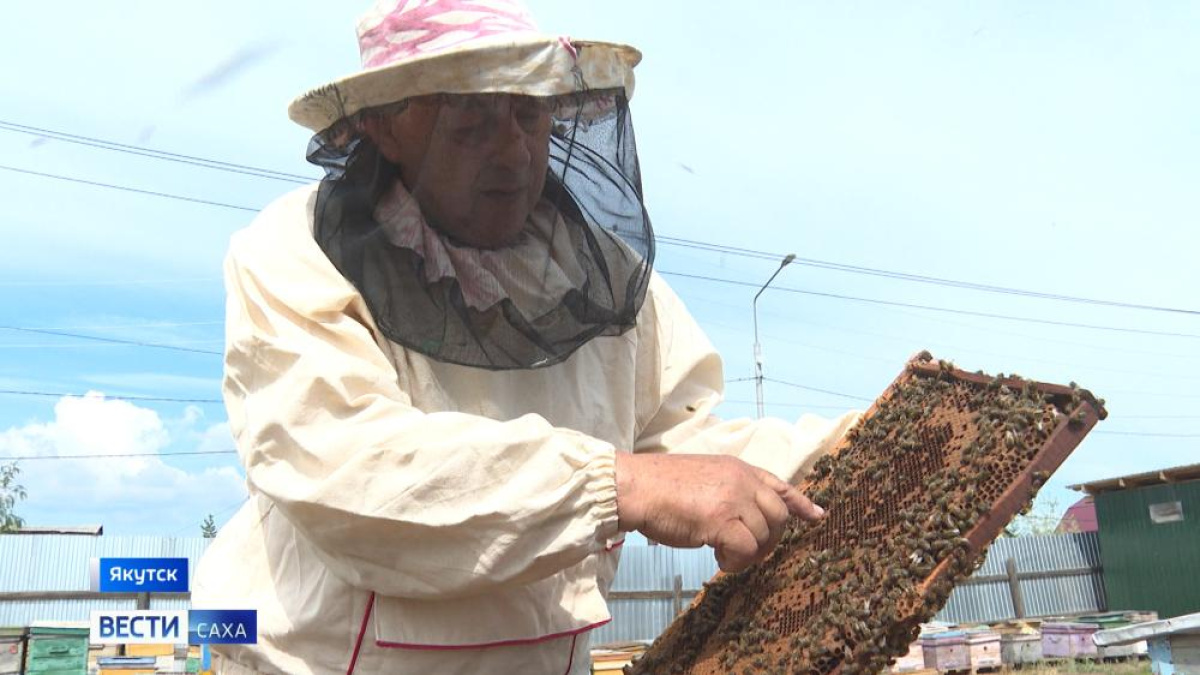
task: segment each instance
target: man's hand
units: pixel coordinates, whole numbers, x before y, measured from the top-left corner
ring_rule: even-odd
[[[794,488],[770,473],[730,456],[638,454],[618,452],[616,465],[619,528],[624,531],[638,530],[651,539],[670,546],[685,548],[713,546],[720,569],[729,572],[739,571],[765,558],[777,544],[790,514],[809,520],[821,519],[825,512]]]

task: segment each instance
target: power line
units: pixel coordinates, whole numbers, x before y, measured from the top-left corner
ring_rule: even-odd
[[[59,336],[115,344],[152,348],[210,355],[222,356],[224,352],[197,349],[173,345],[141,341],[125,340],[61,331],[0,325],[0,330],[5,330],[28,333]]]
[[[1105,435],[1118,435],[1123,436],[1146,437],[1181,438],[1200,438],[1200,433],[1190,434],[1159,433],[1155,432],[1135,432],[1096,430],[1094,433]]]
[[[771,290],[799,294],[860,302],[879,305],[904,307],[956,314],[1014,321],[1118,332],[1193,339],[1200,339],[1200,334],[1181,333],[1059,321],[990,313],[876,299],[776,286],[772,286]],[[755,283],[677,272],[658,270],[661,275],[680,277],[739,286],[756,288],[760,285]]]
[[[1200,419],[1200,416],[1196,415],[1119,415],[1120,419],[1186,419],[1191,420]]]
[[[182,398],[130,395],[113,395],[104,393],[103,398],[111,400],[154,402],[189,403],[224,404],[222,399]],[[72,397],[77,398],[85,398],[87,394],[57,392],[0,389],[0,395],[58,398]]]
[[[47,173],[33,171],[0,164],[0,169],[18,173],[105,188],[146,195],[238,210],[252,212],[258,212],[260,209],[229,204],[196,198],[105,183]]]
[[[1183,375],[1178,372],[1164,372],[1145,369],[1132,369],[1112,368],[1099,365],[1069,362],[1060,359],[1040,358],[1023,353],[1017,354],[986,350],[973,347],[962,347],[955,344],[921,338],[847,328],[840,326],[802,320],[803,323],[833,331],[876,338],[911,345],[918,342],[924,347],[942,349],[952,352],[962,357],[967,354],[999,357],[1031,363],[1046,363],[1061,367],[1079,368],[1083,370],[1136,375],[1144,377],[1168,378],[1174,380],[1200,380],[1200,376]],[[852,358],[875,361],[885,360],[863,354],[820,347],[799,341],[770,334],[764,334],[765,338],[818,350],[842,354]]]
[[[1175,399],[1195,399],[1200,398],[1200,394],[1185,394],[1174,392],[1156,391],[1125,390],[1121,389],[1109,390],[1105,390],[1106,395],[1125,395],[1140,396],[1165,397]]]
[[[819,405],[796,402],[774,402],[768,401],[764,405],[777,407],[796,408],[828,409],[835,410],[847,410],[846,406]],[[1120,415],[1119,420],[1148,419],[1195,420],[1199,420],[1200,416],[1192,415]],[[753,405],[756,403],[750,400],[724,399],[723,403],[729,403]]]
[[[0,461],[63,459],[95,459],[174,456],[215,455],[236,454],[237,450],[222,450],[218,451],[193,451],[166,453],[128,453],[85,455],[27,456],[0,456]],[[1165,433],[1153,432],[1094,430],[1095,434],[1140,437],[1187,438],[1200,438],[1200,434],[1190,433]],[[224,403],[218,399],[194,399],[140,396],[115,396],[104,395],[106,399],[133,401],[173,402],[188,403]],[[765,381],[804,390],[811,391],[872,403],[873,399],[827,390],[764,377]],[[0,395],[16,395],[54,397],[84,397],[79,394],[13,390],[0,390]],[[792,403],[767,403],[771,405],[781,407],[846,410],[841,406],[835,406]],[[751,401],[726,400],[725,403],[751,404]],[[1126,419],[1134,419],[1140,416],[1125,416]],[[1193,419],[1193,416],[1180,416],[1186,419]],[[1141,416],[1140,418],[1153,418],[1156,416]]]
[[[161,453],[121,453],[77,455],[39,455],[17,456],[0,456],[0,461],[62,460],[77,460],[100,459],[168,457],[205,455],[220,455],[237,454],[237,450],[213,450],[211,451],[192,451]]]
[[[31,286],[51,287],[108,286],[177,284],[192,283],[207,283],[221,280],[221,277],[182,278],[150,280],[97,280],[75,281],[0,281],[0,287]]]
[[[249,500],[249,495],[238,502],[225,507],[215,512],[208,514],[213,517],[214,522],[220,517],[233,510],[242,506]],[[203,521],[197,523],[189,524],[179,528],[174,531],[171,536],[175,536],[187,529],[195,527],[198,528],[203,526]]]
[[[1162,358],[1196,360],[1200,360],[1200,355],[1194,354],[1183,354],[1122,348],[1082,343],[1077,340],[1064,340],[1018,332],[1006,331],[980,326],[973,323],[958,321],[942,317],[932,317],[926,314],[893,309],[892,312],[903,315],[918,318],[922,320],[933,320],[950,325],[959,326],[986,333],[990,336],[1004,335],[1042,342],[1067,345],[1075,349],[1082,348],[1115,353],[1134,354]]]
[[[1191,315],[1200,315],[1200,310],[1195,310],[1106,300],[970,282],[815,259],[795,257],[791,264],[871,276],[876,276],[920,283],[978,291],[1068,302]],[[751,258],[778,261],[785,255],[661,235],[655,236],[656,241],[670,245]]]
[[[42,342],[36,343],[0,343],[0,350],[22,349],[33,350],[68,350],[134,347],[138,345],[115,344],[90,342],[86,343],[78,343],[50,344]],[[223,344],[224,340],[218,339],[208,340],[184,340],[173,343],[178,346],[192,344]]]
[[[178,321],[174,322],[162,321],[152,321],[139,323],[125,323],[104,325],[66,326],[39,326],[34,328],[42,330],[66,331],[119,329],[134,328],[169,328],[203,326],[223,325],[225,321]]]
[[[794,257],[792,264],[830,270],[982,292],[1120,308],[1200,316],[1200,310],[1179,308],[1108,300],[972,282],[810,258]],[[228,172],[295,183],[311,183],[318,179],[307,176],[178,153],[168,152],[49,129],[0,120],[0,130],[30,135],[112,151],[119,152]],[[777,261],[784,255],[765,251],[661,235],[655,239],[663,244],[749,258]],[[24,173],[100,186],[104,184],[5,167],[0,167]],[[107,187],[202,203],[211,203],[200,200],[116,186]],[[231,205],[212,203],[217,205],[244,210],[260,210]]]
[[[129,145],[91,137],[72,134],[0,120],[0,130],[25,134],[85,146],[179,163],[228,172],[294,183],[310,183],[318,180],[311,177],[188,155],[157,150],[140,146]]]
[[[820,405],[801,403],[778,403],[777,402],[764,402],[765,407],[779,407],[805,409],[813,409],[836,410],[844,411],[849,410],[844,406],[824,405]],[[756,401],[732,399],[724,399],[722,403],[756,405]]]
[[[872,402],[876,399],[823,389],[808,386],[770,378],[763,377],[764,381],[770,382],[803,390],[815,392],[865,402]]]
[[[1099,351],[1123,354],[1135,354],[1170,359],[1200,360],[1200,355],[1171,353],[1142,350],[1136,350],[1082,343],[1076,340],[1053,339],[1049,337],[1001,330],[937,316],[889,308],[887,311],[906,316],[915,317],[923,321],[931,321],[965,327],[990,335],[1007,335],[1040,342],[1068,345],[1075,348],[1085,348]],[[947,343],[931,343],[925,338],[867,331],[802,318],[796,320],[814,327],[840,332],[867,336],[911,344],[916,340],[927,346],[941,345],[956,352],[968,351],[1012,358],[1029,359],[1026,355],[1003,354],[995,352],[982,352],[972,348],[963,348]],[[856,359],[893,364],[893,360],[861,353],[826,347],[770,333],[764,332],[763,338],[825,352],[840,354]],[[732,310],[744,310],[744,306],[715,300],[705,296],[682,293],[689,306],[707,304]],[[703,325],[722,327],[730,331],[743,332],[747,330],[744,325],[731,324],[706,318]],[[768,310],[759,310],[762,315],[794,318],[794,314]],[[1145,372],[1100,368],[1105,371],[1127,373],[1134,372],[1141,374]],[[1045,359],[1031,359],[1037,361],[1048,361]],[[1096,366],[1080,366],[1092,369]],[[1053,362],[1062,365],[1061,361]]]
[[[101,393],[106,400],[115,400],[149,402],[189,403],[204,404],[224,404],[223,399],[201,398],[185,398],[133,395],[121,395]],[[57,398],[71,397],[84,398],[86,394],[67,392],[58,392],[0,389],[0,395]],[[768,402],[767,405],[772,406],[793,408],[830,409],[845,410],[844,406],[823,405],[795,402]],[[1198,415],[1121,415],[1120,419],[1157,419],[1190,420],[1200,419]],[[723,399],[722,403],[741,404],[753,404],[753,401],[734,399]],[[827,393],[834,392],[782,382],[776,382],[785,385]],[[725,381],[727,384],[753,380],[755,378],[739,378]],[[866,401],[864,397],[851,397],[855,399]],[[835,395],[850,397],[850,395],[835,393]],[[770,382],[775,380],[763,378]]]

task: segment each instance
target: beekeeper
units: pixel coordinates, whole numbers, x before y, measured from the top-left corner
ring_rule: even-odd
[[[258,610],[258,643],[215,648],[217,673],[566,674],[589,672],[589,631],[611,620],[605,601],[626,532],[635,530],[669,546],[712,546],[721,568],[735,571],[766,557],[790,515],[818,519],[822,511],[789,485],[853,420],[721,421],[710,415],[723,390],[720,359],[673,292],[652,270],[654,242],[643,198],[629,107],[639,52],[628,46],[541,35],[524,9],[510,0],[384,0],[357,27],[364,70],[299,97],[290,107],[290,118],[315,132],[308,155],[327,177],[272,204],[232,240],[226,266],[228,301],[225,394],[232,429],[247,475],[250,499],[213,541],[194,576],[194,607]]]

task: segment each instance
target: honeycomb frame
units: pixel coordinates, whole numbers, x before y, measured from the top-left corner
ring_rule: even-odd
[[[792,518],[779,545],[766,560],[738,574],[718,574],[627,672],[631,675],[772,675],[790,673],[813,675],[854,675],[879,672],[906,652],[921,628],[944,605],[953,587],[982,563],[987,547],[1017,513],[1026,511],[1040,487],[1106,413],[1103,402],[1080,388],[963,371],[924,352],[915,357],[830,453],[798,485],[803,492],[828,509],[828,517],[813,524]]]

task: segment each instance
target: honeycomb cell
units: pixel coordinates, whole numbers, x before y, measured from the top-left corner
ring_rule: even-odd
[[[906,651],[920,626],[942,607],[955,583],[966,577],[982,559],[986,547],[1105,412],[1097,399],[1081,389],[964,372],[947,363],[919,357],[911,362],[830,455],[819,460],[800,488],[830,511],[820,523],[791,522],[778,548],[764,562],[736,575],[717,575],[685,615],[680,616],[629,671],[635,674],[811,673],[829,675],[877,672]]]

